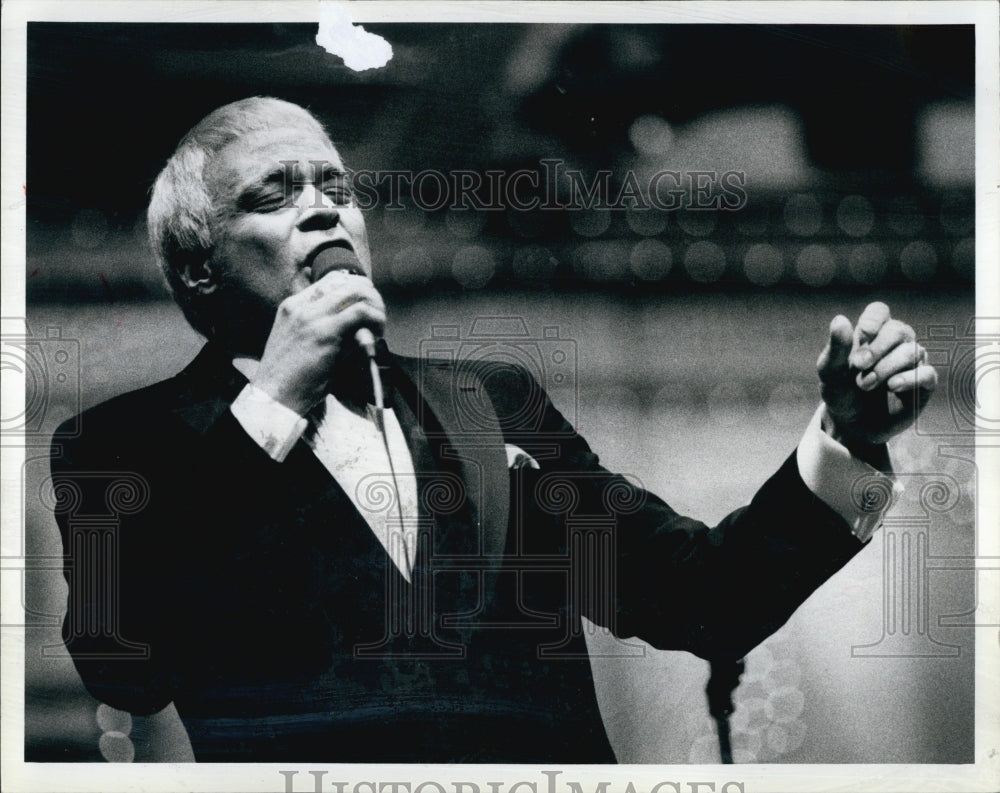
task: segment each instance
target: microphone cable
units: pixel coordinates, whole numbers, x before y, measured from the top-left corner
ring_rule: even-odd
[[[396,506],[396,511],[399,521],[399,537],[401,541],[407,577],[412,584],[413,565],[406,537],[405,521],[402,509],[399,483],[393,460],[384,418],[384,392],[377,362],[374,335],[366,328],[360,328],[354,337],[365,352],[368,359],[374,402],[374,420],[382,439],[389,466]]]

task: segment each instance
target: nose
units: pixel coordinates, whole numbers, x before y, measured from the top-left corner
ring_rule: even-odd
[[[324,230],[335,227],[339,219],[339,211],[331,199],[313,185],[308,184],[303,186],[301,191],[295,202],[300,211],[296,224],[300,231]]]

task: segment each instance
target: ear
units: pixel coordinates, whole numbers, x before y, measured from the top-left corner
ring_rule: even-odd
[[[188,259],[177,269],[181,280],[189,290],[195,291],[200,295],[210,294],[217,290],[219,285],[214,276],[214,268],[210,259]]]

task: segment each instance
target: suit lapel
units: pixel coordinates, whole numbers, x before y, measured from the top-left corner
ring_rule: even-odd
[[[378,543],[366,521],[345,491],[323,465],[304,441],[300,439],[277,471],[282,481],[268,483],[297,511],[299,527],[312,526],[320,527],[318,537],[338,546],[342,556],[345,541],[358,553],[368,552],[369,547]],[[226,413],[235,398],[247,383],[247,379],[235,368],[226,352],[209,342],[192,363],[176,377],[180,386],[178,405],[172,410],[181,420],[203,435]],[[369,570],[378,581],[382,578],[381,570]]]
[[[439,441],[442,459],[457,463],[463,482],[471,526],[466,537],[449,538],[447,553],[479,558],[494,575],[500,564],[506,543],[510,486],[503,440],[498,419],[484,387],[474,375],[458,371],[451,362],[395,357],[399,369],[415,387],[417,395],[416,418],[431,443]],[[464,398],[474,407],[469,416],[459,415]],[[471,418],[475,426],[465,426]]]

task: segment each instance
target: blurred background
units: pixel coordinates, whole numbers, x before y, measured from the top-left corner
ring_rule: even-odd
[[[942,372],[941,392],[920,424],[891,445],[907,492],[871,545],[749,658],[733,721],[737,762],[972,762],[974,745],[975,469],[970,426],[969,356],[974,349],[974,32],[973,27],[425,24],[367,25],[391,43],[395,55],[386,67],[355,74],[314,43],[316,25],[32,23],[28,30],[27,325],[3,333],[23,336],[28,452],[25,468],[26,760],[128,761],[135,757],[131,718],[99,706],[83,689],[58,637],[66,590],[60,571],[61,549],[46,493],[49,436],[59,422],[98,401],[173,375],[202,344],[168,296],[146,241],[144,211],[151,183],[183,133],[211,109],[256,93],[305,104],[326,123],[348,166],[376,170],[529,173],[516,196],[522,202],[570,187],[542,162],[556,160],[590,182],[606,171],[608,201],[635,177],[641,195],[657,172],[707,173],[709,209],[692,206],[690,188],[672,210],[597,206],[532,211],[451,209],[452,194],[429,181],[422,196],[390,196],[385,183],[367,216],[378,285],[389,305],[388,341],[397,353],[419,354],[446,340],[465,351],[488,343],[527,363],[610,468],[634,476],[678,510],[712,523],[745,502],[793,449],[819,401],[814,366],[831,317],[840,312],[854,319],[871,299],[884,300],[924,338]],[[620,762],[717,762],[719,751],[703,693],[708,665],[683,653],[660,652],[592,630],[588,636],[602,709]],[[724,173],[736,173],[745,198],[732,207],[716,200]],[[155,725],[180,758],[185,740],[168,712]]]

